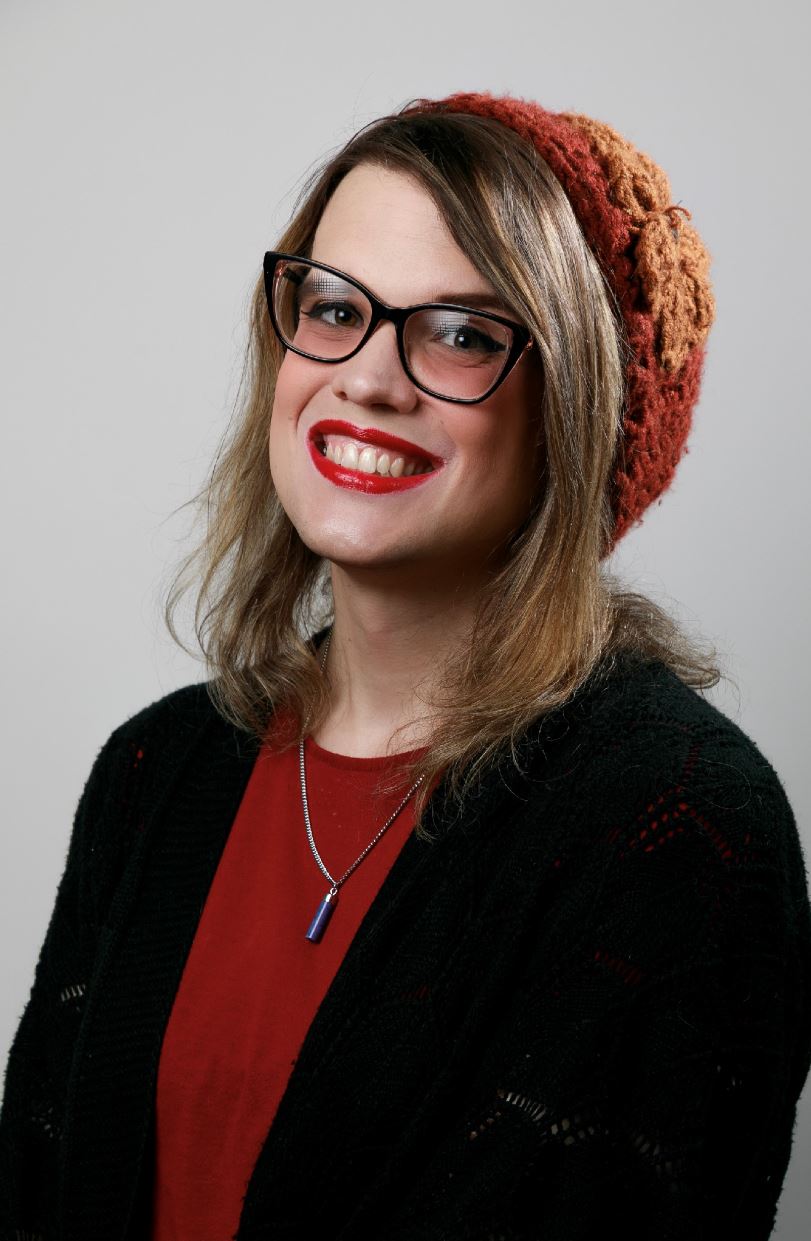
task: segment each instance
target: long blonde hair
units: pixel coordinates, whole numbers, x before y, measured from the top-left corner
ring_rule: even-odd
[[[720,680],[716,650],[701,648],[658,604],[621,586],[601,565],[611,539],[610,481],[621,447],[626,350],[618,310],[559,182],[532,147],[496,121],[462,114],[397,114],[369,124],[312,176],[276,249],[307,256],[324,208],[341,179],[359,163],[375,163],[416,178],[436,202],[456,242],[532,334],[542,359],[544,379],[540,416],[546,458],[531,511],[509,542],[506,557],[483,591],[470,639],[441,668],[432,700],[434,727],[425,752],[398,777],[404,785],[425,776],[416,798],[417,833],[427,839],[424,810],[434,777],[446,772],[451,796],[461,802],[472,783],[509,750],[528,726],[567,701],[586,679],[623,651],[661,661],[694,689],[710,688]],[[273,734],[280,750],[296,742],[306,724],[314,731],[329,709],[329,692],[308,639],[333,619],[329,566],[303,543],[281,505],[269,471],[267,440],[281,350],[270,326],[261,276],[252,297],[249,337],[237,410],[204,488],[190,501],[206,519],[205,535],[177,569],[166,599],[165,618],[172,637],[187,650],[174,625],[175,608],[187,591],[196,586],[195,633],[209,673],[209,696],[225,719],[265,740],[275,709],[283,705],[290,726]]]

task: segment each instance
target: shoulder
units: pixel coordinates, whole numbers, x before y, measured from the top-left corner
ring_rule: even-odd
[[[618,655],[599,666],[574,697],[573,703],[580,702],[596,726],[610,727],[620,719],[636,733],[662,733],[670,730],[697,729],[708,734],[722,734],[746,746],[754,745],[741,728],[699,691],[682,680],[673,670],[657,659],[649,659],[627,653]]]
[[[615,770],[612,787],[622,779],[633,783],[633,772],[655,772],[658,777],[696,788],[725,789],[731,798],[745,802],[767,792],[778,801],[786,797],[778,773],[753,739],[732,719],[660,661],[622,655],[597,672],[563,711],[568,725],[577,733],[579,742],[591,759],[593,769],[606,778],[608,768]]]
[[[571,849],[590,853],[604,864],[618,863],[625,872],[631,861],[672,891],[680,878],[703,870],[719,877],[758,882],[757,876],[770,874],[778,884],[785,884],[784,897],[803,907],[807,899],[805,864],[794,815],[780,777],[754,740],[733,720],[661,662],[623,655],[597,671],[561,710],[543,722],[534,737],[528,768],[530,791],[528,810],[548,807],[549,800],[571,826]]]
[[[527,771],[527,795],[517,817],[516,847],[538,859],[531,881],[547,884],[548,863],[547,837],[553,841],[554,882],[612,958],[634,965],[651,979],[674,977],[710,956],[720,972],[759,961],[776,975],[793,980],[811,1022],[811,913],[805,857],[794,814],[779,776],[755,742],[735,722],[661,663],[624,657],[584,686],[538,735]],[[811,1057],[811,1025],[806,1052]]]
[[[157,734],[182,735],[195,732],[219,717],[210,692],[210,682],[202,681],[177,688],[141,708],[125,719],[111,734],[110,741],[119,742]]]
[[[173,690],[134,712],[115,728],[98,750],[83,790],[80,809],[85,805],[95,819],[125,807],[131,818],[143,800],[154,796],[184,767],[191,753],[197,752],[200,763],[206,761],[206,754],[224,746],[239,752],[251,739],[223,717],[216,706],[210,690],[210,682],[198,682]]]
[[[241,731],[222,715],[215,704],[210,682],[202,681],[177,688],[137,710],[116,727],[101,747],[94,767],[104,766],[124,753],[137,762],[159,754],[170,764],[179,760],[189,747],[209,735],[238,737]]]
[[[98,751],[84,786],[75,817],[70,853],[84,876],[100,918],[109,904],[131,852],[144,833],[144,825],[159,808],[170,790],[185,781],[195,786],[200,772],[218,762],[225,781],[230,777],[231,756],[239,762],[251,751],[252,739],[220,714],[211,696],[209,681],[179,687],[136,711],[115,728]]]

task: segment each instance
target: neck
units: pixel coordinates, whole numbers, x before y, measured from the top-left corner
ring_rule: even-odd
[[[419,589],[381,587],[355,572],[332,565],[332,581],[335,616],[326,667],[332,697],[328,716],[312,734],[319,745],[342,753],[359,756],[401,752],[425,745],[432,726],[432,712],[425,700],[433,694],[447,658],[467,640],[474,618],[480,586],[465,588],[463,583],[432,583]]]

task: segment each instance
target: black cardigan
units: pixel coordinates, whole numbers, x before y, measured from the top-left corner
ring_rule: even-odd
[[[592,1241],[596,1238],[760,1241],[769,1236],[790,1153],[796,1104],[811,1061],[811,931],[804,861],[791,809],[772,766],[739,728],[661,664],[623,657],[523,737],[517,752],[523,775],[509,761],[485,778],[456,819],[441,784],[429,803],[436,844],[409,837],[369,910],[310,1028],[247,1189],[239,1241],[315,1238],[388,1241]],[[65,871],[28,1002],[10,1056],[0,1128],[0,1236],[5,1241],[147,1241],[153,1156],[154,1093],[162,1038],[199,916],[257,753],[256,743],[221,719],[202,683],[169,694],[116,729],[99,754],[79,803]]]

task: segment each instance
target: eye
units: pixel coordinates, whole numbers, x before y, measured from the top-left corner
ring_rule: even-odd
[[[437,338],[444,339],[445,343],[457,350],[491,353],[503,351],[504,345],[482,330],[467,326],[462,327],[449,328]]]
[[[326,325],[341,328],[350,328],[361,326],[363,322],[363,317],[356,309],[346,302],[336,301],[314,301],[309,303],[305,301],[300,307],[301,316],[312,321],[317,321]]]
[[[503,352],[506,346],[504,342],[498,339],[488,331],[481,320],[477,323],[471,322],[470,318],[460,320],[458,315],[433,317],[431,323],[431,341],[453,352],[470,355],[485,356]]]

